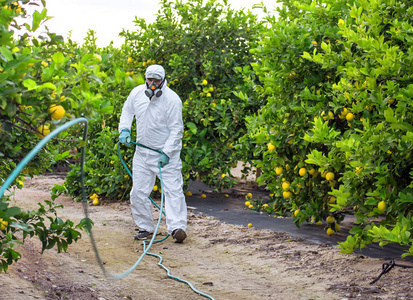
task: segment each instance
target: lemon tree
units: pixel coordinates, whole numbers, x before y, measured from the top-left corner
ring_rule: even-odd
[[[412,71],[411,41],[410,36],[412,3],[403,1],[369,1],[357,0],[341,2],[328,1],[318,1],[283,2],[278,19],[268,19],[270,29],[264,34],[259,46],[249,51],[258,59],[243,71],[246,79],[257,77],[261,84],[251,81],[247,93],[267,100],[256,116],[247,117],[248,132],[244,140],[254,140],[255,165],[263,171],[258,181],[274,193],[274,202],[289,207],[289,212],[300,208],[300,214],[293,220],[298,224],[312,219],[317,223],[331,216],[335,221],[327,224],[327,234],[337,231],[344,215],[353,209],[359,225],[352,228],[347,241],[340,244],[343,252],[348,254],[370,242],[395,243],[411,246],[405,255],[413,255],[413,249],[411,236],[413,221],[411,216],[413,163],[411,156],[413,130],[410,101],[413,87],[408,79]],[[278,166],[285,167],[282,175],[275,173]],[[268,143],[274,145],[278,151],[269,151]],[[290,183],[288,189],[282,187],[283,179]],[[303,167],[309,171],[305,174],[299,172]],[[335,197],[335,203],[330,203],[331,195]]]
[[[179,94],[183,102],[183,116],[185,124],[182,153],[185,182],[199,178],[208,185],[218,188],[231,186],[234,180],[230,173],[232,166],[240,160],[247,161],[251,159],[250,150],[237,140],[246,132],[244,118],[258,110],[261,100],[245,96],[243,92],[244,80],[243,76],[237,69],[252,62],[252,57],[248,51],[251,46],[257,43],[262,26],[255,15],[250,12],[232,10],[226,1],[214,1],[191,0],[184,3],[163,0],[155,22],[148,25],[144,19],[136,19],[136,30],[132,32],[123,32],[132,59],[139,62],[139,66],[148,65],[155,62],[163,65],[166,70],[168,85]],[[223,178],[221,174],[229,174]]]
[[[0,176],[2,184],[16,166],[41,139],[68,119],[82,115],[88,116],[92,106],[95,114],[105,111],[104,107],[110,107],[98,96],[97,85],[91,86],[88,82],[99,82],[101,75],[95,65],[98,60],[91,55],[84,55],[72,44],[64,44],[61,37],[53,33],[47,32],[42,36],[37,36],[37,28],[48,19],[46,8],[38,1],[25,0],[17,1],[0,0],[0,82]],[[56,213],[56,208],[61,207],[54,202],[55,197],[40,204],[38,209],[27,211],[9,204],[10,193],[0,199],[0,271],[6,271],[9,265],[18,260],[22,256],[12,248],[17,243],[22,243],[29,237],[38,237],[42,243],[42,251],[56,247],[58,251],[66,251],[69,244],[81,238],[80,229],[87,228],[90,224],[83,220],[76,226],[72,221],[59,218]],[[69,152],[72,148],[82,144],[80,140],[71,138],[76,134],[76,129],[69,133],[63,133],[47,145],[47,149],[36,155],[17,178],[12,188],[22,188],[25,174],[29,176],[45,171],[58,161],[67,159],[71,156]],[[29,16],[26,9],[30,5],[36,5],[39,9]],[[15,39],[13,33],[23,27],[27,32]]]

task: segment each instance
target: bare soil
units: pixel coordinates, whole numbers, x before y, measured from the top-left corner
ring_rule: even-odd
[[[232,225],[211,217],[188,211],[188,237],[183,244],[174,244],[171,238],[153,245],[150,252],[162,255],[164,265],[170,269],[172,275],[190,282],[196,289],[218,299],[413,299],[413,269],[394,268],[374,285],[369,283],[380,274],[382,264],[389,261],[339,253],[338,248],[324,244],[315,244],[292,237],[287,234]],[[0,274],[0,299],[8,300],[19,299],[152,299],[207,299],[196,293],[186,284],[169,278],[164,270],[157,265],[158,259],[147,255],[131,274],[119,280],[107,279],[99,266],[87,234],[83,232],[83,238],[69,247],[66,253],[58,253],[55,249],[46,251],[42,256],[39,240],[29,238],[24,244],[14,246],[24,257],[9,268],[7,273]],[[93,230],[99,252],[109,274],[118,274],[128,270],[137,260],[143,251],[143,243],[132,240],[136,229],[130,212],[129,203],[103,203],[98,206],[90,206],[90,216],[95,224]],[[37,203],[50,198],[50,189],[56,184],[61,184],[65,179],[51,176],[39,176],[26,180],[24,190],[17,190],[11,204],[28,209],[37,208]],[[58,214],[77,223],[84,217],[81,203],[74,202],[71,198],[62,196],[55,201],[65,206]],[[161,221],[160,238],[166,235],[165,222]],[[154,216],[158,217],[158,212],[154,211]],[[397,263],[409,264],[401,261]]]

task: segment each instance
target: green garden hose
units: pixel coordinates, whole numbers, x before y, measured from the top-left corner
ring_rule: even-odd
[[[158,165],[159,171],[159,177],[161,185],[161,203],[160,207],[153,201],[151,197],[149,197],[150,201],[160,210],[160,214],[157,225],[149,245],[147,245],[147,241],[143,241],[144,248],[144,252],[134,266],[130,268],[127,272],[131,271],[136,268],[140,261],[146,254],[159,258],[158,265],[167,271],[167,275],[171,278],[184,283],[188,284],[192,290],[200,295],[213,300],[215,299],[209,295],[202,292],[196,289],[191,283],[187,281],[171,275],[169,270],[166,266],[162,264],[163,258],[159,255],[148,252],[153,243],[154,242],[161,242],[168,238],[169,234],[163,239],[154,241],[154,240],[158,231],[161,220],[162,215],[166,215],[163,210],[164,204],[164,190],[162,176],[161,168],[160,164]],[[118,155],[120,159],[122,164],[132,179],[133,176],[122,157],[120,150],[120,144],[118,141],[117,147]],[[144,145],[131,141],[131,143],[144,148],[157,152],[161,154],[162,152],[158,150],[150,148]],[[113,279],[120,278],[127,275],[125,273],[118,275],[118,277]]]
[[[163,210],[164,204],[164,191],[161,171],[161,167],[159,164],[159,176],[161,184],[161,188],[162,192],[161,197],[161,204],[160,208],[150,197],[151,202],[159,209],[161,213],[157,225],[156,229],[150,242],[144,241],[144,251],[142,254],[133,266],[123,273],[114,275],[110,274],[106,269],[100,257],[92,231],[91,221],[88,215],[88,203],[84,186],[84,173],[85,151],[85,146],[81,146],[81,179],[82,201],[85,217],[88,223],[89,232],[88,232],[98,263],[106,277],[113,279],[119,279],[126,276],[135,270],[146,254],[159,258],[158,264],[167,271],[168,276],[171,278],[189,285],[193,291],[204,297],[214,300],[214,298],[204,293],[199,291],[188,281],[172,276],[169,270],[162,263],[162,256],[148,252],[153,243],[155,243],[163,241],[169,237],[169,235],[160,240],[155,240],[156,234],[160,225],[162,214],[165,215]],[[87,141],[88,121],[84,116],[70,121],[55,129],[46,136],[29,152],[8,177],[0,189],[0,200],[7,189],[14,181],[23,169],[40,150],[54,137],[63,131],[76,124],[80,123],[84,123],[83,141]],[[133,176],[121,156],[120,152],[119,143],[118,144],[118,154],[123,165],[131,177]],[[132,142],[137,145],[160,153],[159,150],[152,149],[138,143]]]

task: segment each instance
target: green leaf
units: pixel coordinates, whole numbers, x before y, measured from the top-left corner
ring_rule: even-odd
[[[397,118],[394,117],[393,110],[390,108],[389,108],[384,111],[384,115],[387,122],[393,123],[397,123]]]
[[[409,132],[413,132],[413,126],[411,124],[404,122],[400,123],[393,123],[389,126],[391,126],[391,128],[395,129],[399,129]]]
[[[100,108],[99,112],[103,114],[109,114],[113,112],[114,110],[114,106],[108,106]]]
[[[42,85],[35,88],[38,90],[42,90],[46,88],[54,90],[56,90],[56,86],[53,84],[49,82],[47,82]]]
[[[5,215],[7,217],[12,217],[18,214],[21,210],[19,207],[11,207],[6,210]]]
[[[29,91],[35,89],[37,87],[37,83],[34,80],[30,79],[25,79],[23,82],[23,84]]]
[[[194,135],[195,134],[197,133],[197,127],[194,123],[190,122],[187,122],[186,125],[191,131]]]
[[[46,15],[47,9],[43,9],[41,13],[40,13],[37,11],[34,12],[32,16],[33,19],[31,31],[33,32],[37,30],[39,28],[40,24],[46,17]]]
[[[350,235],[351,234],[354,235],[358,233],[361,233],[362,231],[362,227],[360,226],[356,226],[352,228],[349,230]]]
[[[7,48],[5,47],[0,47],[0,52],[4,57],[5,58],[9,61],[12,61],[14,59],[13,56],[12,52]]]
[[[53,61],[57,64],[59,64],[59,65],[64,63],[64,57],[63,53],[59,52],[55,52],[57,53],[54,53],[52,57]]]

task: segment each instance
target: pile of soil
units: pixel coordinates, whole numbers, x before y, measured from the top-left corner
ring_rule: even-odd
[[[174,244],[171,238],[153,245],[150,252],[162,255],[164,265],[170,269],[172,275],[190,282],[196,289],[218,299],[413,299],[413,269],[394,268],[376,283],[370,284],[381,272],[382,264],[389,261],[360,256],[341,254],[336,247],[325,244],[316,244],[281,233],[227,224],[215,218],[188,211],[188,237],[183,244]],[[5,300],[20,299],[154,299],[207,299],[196,293],[186,284],[169,278],[164,270],[157,265],[158,259],[147,255],[131,274],[119,280],[112,280],[105,277],[96,260],[94,252],[87,234],[83,232],[83,238],[69,247],[66,253],[58,253],[55,249],[45,251],[42,256],[40,243],[35,238],[26,240],[25,245],[16,245],[15,249],[22,254],[22,258],[10,267],[7,273],[0,274],[1,289],[0,298]],[[90,206],[90,217],[95,223],[93,231],[104,266],[109,273],[118,274],[127,270],[135,263],[143,251],[142,242],[134,241],[135,229],[128,202],[103,203],[98,206]],[[63,183],[64,178],[48,175],[26,180],[24,189],[16,191],[11,203],[25,209],[36,209],[37,203],[50,198],[50,190],[54,185]],[[68,197],[61,196],[55,201],[65,207],[58,212],[59,217],[77,222],[84,217],[81,203],[77,203]],[[166,236],[166,227],[163,220],[158,238]],[[397,263],[413,265],[400,259]],[[160,214],[154,210],[154,217]]]

